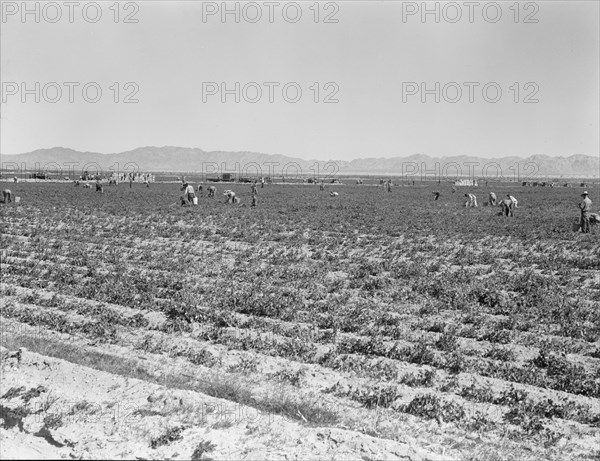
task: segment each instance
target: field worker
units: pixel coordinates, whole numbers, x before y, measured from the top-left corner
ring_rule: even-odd
[[[103,188],[102,183],[101,185],[99,181],[97,181],[95,187],[96,192],[104,193],[103,192]]]
[[[467,201],[465,203],[465,207],[478,207],[476,197],[474,194],[470,193],[466,193],[465,196],[467,199]]]
[[[436,192],[432,192],[434,196],[435,196],[434,201],[437,201],[439,199],[440,195],[441,195],[439,191],[434,191]]]
[[[330,196],[332,197],[336,197],[339,196],[338,192],[330,192]]]
[[[513,196],[509,194],[507,194],[508,199],[512,201],[510,202],[514,202],[513,203],[514,208],[518,208],[518,203],[517,199]]]
[[[256,180],[251,186],[251,191],[252,195],[257,195],[258,193]]]
[[[490,192],[489,195],[489,205],[492,206],[496,206],[497,200],[496,194],[494,192]]]
[[[252,202],[251,207],[256,207],[257,205],[257,197],[258,196],[254,195],[252,197]]]
[[[226,203],[228,204],[232,203],[236,203],[236,193],[230,190],[226,190],[223,195],[228,197]]]
[[[5,189],[2,191],[3,199],[3,203],[8,203],[12,202],[12,193],[10,189]]]
[[[261,188],[264,188],[265,182],[265,181],[264,177],[261,177]]]
[[[202,185],[198,185],[197,192],[198,190],[198,195],[201,195],[203,191],[203,187]]]
[[[184,183],[182,187],[183,193],[184,191],[183,197],[191,204],[193,204],[193,200],[196,196],[195,195],[193,186],[187,183]]]
[[[18,178],[15,176],[13,179],[14,183],[17,183],[18,182]]]
[[[320,191],[324,191],[325,189],[323,181],[321,181],[320,186]]]
[[[144,183],[145,184],[148,189],[149,187],[149,181],[147,180],[145,180]]]
[[[214,186],[209,186],[208,189],[208,197],[210,198],[214,198],[216,193],[216,187]]]
[[[579,205],[579,207],[581,214],[580,223],[581,233],[590,233],[590,214],[592,206],[592,202],[587,195],[589,195],[587,191],[584,191],[581,195],[583,198]]]
[[[514,217],[514,204],[511,200],[507,198],[500,201],[501,213],[499,214],[506,216]]]

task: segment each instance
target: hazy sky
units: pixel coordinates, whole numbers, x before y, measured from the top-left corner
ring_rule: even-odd
[[[245,3],[154,1],[124,2],[26,3],[31,12],[23,16],[22,2],[2,2],[1,43],[2,97],[0,151],[4,154],[16,154],[56,146],[111,154],[147,145],[197,147],[207,150],[245,150],[320,159],[405,156],[411,154],[501,156],[599,154],[600,71],[599,1],[479,2],[471,7],[468,2],[259,2]],[[221,16],[224,5],[232,12]],[[421,16],[425,5],[431,12]]]

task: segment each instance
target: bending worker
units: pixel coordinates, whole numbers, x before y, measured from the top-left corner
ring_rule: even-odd
[[[470,193],[466,193],[465,196],[467,199],[467,201],[465,203],[465,207],[478,207],[476,197],[474,194]]]

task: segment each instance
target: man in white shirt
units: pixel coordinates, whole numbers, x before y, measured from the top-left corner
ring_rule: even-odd
[[[224,195],[227,196],[227,200],[226,203],[228,204],[239,203],[239,199],[236,196],[235,192],[234,192],[230,190],[226,190],[225,192],[224,190]]]
[[[513,196],[509,194],[507,194],[508,199],[513,203],[514,208],[518,208],[518,203],[517,199]]]
[[[184,183],[182,187],[183,193],[182,201],[182,205],[186,204],[193,204],[193,200],[195,197],[194,187],[188,183]]]
[[[470,193],[464,195],[467,197],[467,201],[465,203],[465,207],[478,207],[476,197],[474,194]]]

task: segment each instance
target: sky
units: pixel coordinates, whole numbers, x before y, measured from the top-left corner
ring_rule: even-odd
[[[144,146],[198,147],[205,150],[250,151],[322,160],[404,156],[422,154],[439,157],[461,155],[486,157],[544,155],[555,156],[600,155],[600,96],[600,1],[478,2],[476,6],[465,2],[342,1],[336,2],[201,2],[197,1],[79,2],[3,2],[0,35],[0,68],[2,87],[0,114],[0,153],[13,155],[56,146],[103,153],[117,153]]]

